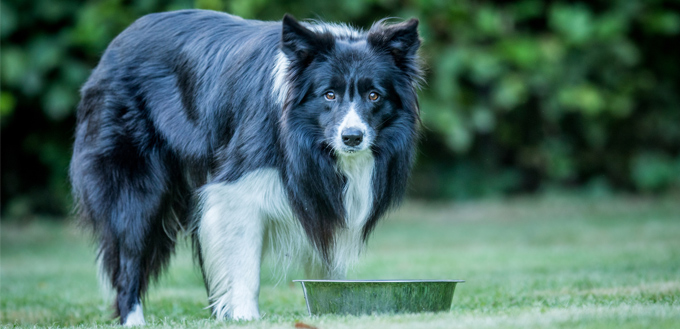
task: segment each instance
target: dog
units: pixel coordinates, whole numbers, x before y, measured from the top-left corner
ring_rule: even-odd
[[[70,175],[78,217],[91,227],[98,245],[98,263],[107,283],[116,291],[114,309],[122,325],[144,325],[141,302],[150,282],[166,268],[180,232],[189,232],[204,279],[212,314],[218,319],[250,320],[259,318],[258,302],[261,258],[269,249],[280,262],[302,264],[310,278],[342,279],[349,265],[356,259],[378,220],[402,198],[414,160],[420,125],[417,92],[423,78],[418,52],[421,43],[417,18],[394,24],[379,20],[367,32],[344,25],[314,21],[300,22],[288,15],[278,22],[248,20],[215,11],[183,10],[142,16],[112,41],[81,90]]]

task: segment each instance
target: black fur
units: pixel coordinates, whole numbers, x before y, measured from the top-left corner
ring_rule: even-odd
[[[376,130],[376,138],[371,147],[376,163],[373,180],[374,207],[364,231],[364,239],[368,237],[376,222],[403,195],[413,159],[418,130],[418,110],[416,86],[421,76],[416,52],[420,44],[416,19],[393,25],[376,24],[357,39],[335,36],[320,23],[320,31],[313,32],[289,16],[278,22],[253,21],[211,11],[187,10],[143,16],[113,40],[81,91],[82,99],[78,107],[76,135],[70,175],[80,217],[93,228],[99,243],[99,257],[112,286],[117,290],[115,309],[123,323],[135,302],[144,296],[150,279],[156,277],[168,263],[179,229],[196,226],[195,191],[206,183],[235,181],[244,174],[259,168],[277,168],[287,191],[290,204],[310,240],[325,258],[333,242],[333,231],[344,223],[343,190],[346,178],[336,168],[336,155],[329,141],[328,125],[336,120],[332,107],[320,100],[328,85],[339,89],[352,85],[361,93],[369,87],[379,87],[385,98],[366,111],[369,124]],[[273,92],[275,87],[272,74],[280,49],[290,62],[285,81],[288,87],[284,104],[279,104]],[[195,248],[200,261],[200,248]]]

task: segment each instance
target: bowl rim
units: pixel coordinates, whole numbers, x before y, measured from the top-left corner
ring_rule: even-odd
[[[298,280],[292,280],[292,282],[311,282],[334,283],[462,283],[466,280],[433,280],[429,279],[425,280],[420,280],[416,279],[414,280],[410,279],[404,280],[331,280],[302,279]]]
[[[305,283],[452,283],[456,284],[465,282],[465,280],[411,280],[345,280],[333,280],[301,279],[299,280],[292,280],[292,282],[300,282],[302,287],[303,292],[309,316],[313,316],[307,290]]]

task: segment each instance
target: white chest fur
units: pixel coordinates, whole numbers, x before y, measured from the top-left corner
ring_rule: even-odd
[[[274,255],[274,259],[285,269],[293,261],[300,261],[306,264],[309,274],[317,278],[343,278],[348,268],[357,260],[363,245],[362,236],[363,228],[372,210],[373,202],[372,179],[374,167],[374,159],[370,152],[364,152],[348,157],[340,157],[338,163],[338,170],[346,177],[347,181],[343,194],[343,199],[345,210],[345,222],[343,227],[338,228],[335,234],[333,247],[329,259],[331,268],[322,269],[323,265],[317,252],[312,249],[299,222],[294,216],[288,204],[283,186],[275,171],[271,170],[270,177],[276,177],[271,184],[267,184],[272,190],[267,194],[269,203],[262,209],[265,216],[267,231],[265,243],[269,252]],[[280,200],[275,200],[271,197],[280,197]]]
[[[363,228],[372,210],[373,202],[372,179],[374,167],[374,158],[370,152],[363,152],[359,154],[339,157],[338,164],[339,169],[347,179],[343,197],[346,214],[346,227],[337,231],[335,237],[332,259],[334,276],[342,277],[346,271],[357,259],[363,245],[362,236]]]
[[[279,263],[287,265],[294,260],[305,262],[311,273],[327,278],[343,278],[348,267],[358,258],[362,245],[362,230],[371,212],[373,202],[372,185],[374,158],[368,151],[348,157],[340,157],[338,168],[348,179],[343,195],[345,210],[345,225],[336,231],[333,248],[330,257],[330,268],[323,266],[318,255],[311,247],[299,221],[294,217],[278,171],[274,169],[262,169],[251,172],[235,182],[210,184],[201,189],[201,218],[198,230],[205,273],[210,293],[210,298],[216,317],[221,318],[251,319],[258,317],[257,299],[259,284],[260,258],[263,251],[270,250]]]
[[[370,152],[362,152],[362,154],[358,154],[351,157],[339,157],[338,167],[347,178],[347,183],[344,192],[344,203],[346,211],[346,215],[347,225],[351,227],[356,226],[363,226],[371,211],[373,202],[372,179],[374,167],[374,159]]]

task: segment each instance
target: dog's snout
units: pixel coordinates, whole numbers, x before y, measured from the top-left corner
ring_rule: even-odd
[[[360,129],[356,128],[347,128],[342,131],[342,140],[345,145],[352,147],[359,145],[363,140],[364,135],[362,131]]]

